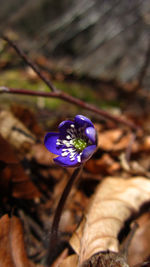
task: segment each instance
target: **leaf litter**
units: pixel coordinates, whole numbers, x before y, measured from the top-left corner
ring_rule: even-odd
[[[136,96],[133,104],[124,101],[124,113],[119,109],[120,116],[127,117],[140,125],[142,130],[136,133],[136,138],[131,146],[132,132],[129,128],[120,126],[113,122],[101,120],[93,116],[93,121],[98,130],[98,149],[95,155],[85,165],[81,178],[74,186],[67,202],[60,223],[59,244],[51,267],[103,266],[144,266],[144,261],[149,263],[150,249],[150,235],[149,231],[150,217],[149,211],[150,193],[150,183],[149,179],[150,165],[150,130],[149,126],[150,120],[147,105],[144,106],[143,112],[137,115],[137,110],[141,110]],[[60,120],[59,112],[37,109],[33,112],[28,106],[18,106],[13,100],[13,105],[8,109],[0,109],[0,145],[2,153],[0,153],[0,191],[1,195],[0,220],[0,266],[6,267],[10,266],[45,266],[44,261],[47,251],[50,229],[56,206],[67,179],[71,176],[72,170],[60,168],[53,163],[53,155],[48,154],[42,142],[44,135],[47,130],[55,131]],[[120,256],[121,249],[130,232],[130,227],[135,220],[139,225],[128,248],[128,259]],[[25,75],[34,83],[38,83],[38,78],[32,76],[28,69],[22,69],[19,75]],[[61,80],[76,80],[73,75],[62,73]],[[120,102],[121,93],[115,92],[114,83],[111,89]],[[129,146],[130,150],[129,161],[126,156]],[[3,62],[1,69],[7,66],[7,62]],[[98,82],[91,80],[91,84],[97,85]],[[100,90],[95,95],[102,97]],[[128,95],[124,85],[123,93]],[[106,81],[102,81],[108,89]],[[68,109],[68,119],[71,116]],[[61,118],[66,119],[61,113]],[[54,75],[55,80],[58,75]]]

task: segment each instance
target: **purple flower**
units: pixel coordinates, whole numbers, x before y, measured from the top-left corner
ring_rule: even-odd
[[[58,164],[64,167],[75,167],[79,166],[89,159],[92,155],[96,149],[97,145],[97,140],[96,131],[93,124],[92,123],[88,118],[82,115],[76,115],[74,121],[67,120],[60,123],[59,128],[59,132],[57,133],[51,132],[46,134],[44,141],[44,143],[47,149],[51,152],[57,155],[59,156],[53,159]]]

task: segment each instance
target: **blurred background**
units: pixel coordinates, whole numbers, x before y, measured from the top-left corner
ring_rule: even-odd
[[[43,264],[47,251],[52,221],[58,199],[71,174],[70,170],[58,167],[53,161],[54,155],[45,149],[43,143],[45,132],[57,132],[59,123],[67,119],[72,119],[78,114],[82,114],[90,118],[96,127],[98,136],[98,150],[84,167],[81,182],[76,183],[64,212],[60,226],[60,247],[54,256],[56,259],[62,250],[68,248],[68,241],[79,223],[82,219],[90,198],[99,182],[106,176],[129,178],[130,177],[141,176],[150,178],[150,89],[150,25],[150,0],[0,0],[0,34],[6,35],[22,49],[30,60],[38,66],[42,74],[59,90],[77,99],[96,106],[99,110],[105,111],[105,116],[99,116],[97,111],[93,113],[77,104],[73,105],[69,100],[65,101],[57,98],[23,95],[21,90],[35,90],[36,94],[50,92],[50,88],[41,79],[13,48],[12,43],[0,38],[0,149],[4,153],[0,153],[0,228],[5,230],[0,231],[0,266],[6,267],[4,255],[17,255],[17,260],[22,247],[18,241],[18,233],[14,241],[12,232],[8,232],[7,238],[3,233],[7,233],[8,217],[1,218],[3,214],[15,214],[23,221],[28,257],[36,264]],[[139,220],[142,213],[145,219],[141,219],[142,229],[137,230],[137,238],[132,248],[129,252],[129,265],[134,266],[145,261],[149,264],[150,246],[150,209],[148,205],[139,212]],[[121,231],[122,224],[116,228],[121,230],[118,236],[120,244],[128,236],[130,219]],[[119,123],[120,120],[130,121],[141,128],[136,133],[124,123]],[[8,94],[12,87],[19,91],[20,95]],[[106,113],[114,116],[113,120],[107,120]],[[138,204],[132,206],[138,211]],[[60,257],[66,257],[70,252],[70,248],[66,255]],[[141,266],[146,266],[144,262]]]
[[[52,61],[54,66],[58,69],[71,70],[75,71],[78,75],[85,74],[91,77],[106,79],[116,79],[123,82],[127,82],[136,78],[144,61],[146,52],[148,47],[150,30],[150,4],[149,0],[73,0],[62,0],[58,1],[54,0],[0,0],[0,31],[6,33],[10,33],[16,37],[22,47],[29,53],[42,54]],[[144,87],[148,89],[150,82],[150,67],[144,80]]]

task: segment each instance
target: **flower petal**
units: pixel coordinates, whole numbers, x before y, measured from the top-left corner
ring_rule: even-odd
[[[69,120],[66,120],[60,123],[58,129],[59,127],[59,131],[60,133],[62,138],[64,138],[65,137],[67,133],[67,129],[70,128],[71,125],[74,125],[74,122]]]
[[[81,165],[83,163],[79,163],[77,160],[77,156],[74,161],[71,161],[69,157],[70,156],[64,156],[66,157],[60,156],[53,159],[57,164],[58,164],[63,167],[76,167]]]
[[[82,115],[76,115],[75,118],[74,122],[75,120],[75,126],[80,127],[86,126],[87,127],[94,127],[93,122],[92,124],[91,120],[86,117]]]
[[[62,151],[62,147],[56,146],[56,142],[58,138],[59,140],[59,133],[50,132],[46,134],[44,141],[45,147],[51,152],[57,155],[61,155]]]
[[[94,144],[98,143],[97,142],[97,136],[96,131],[94,127],[88,127],[85,129],[85,133],[89,140]]]
[[[83,150],[81,157],[81,162],[87,161],[92,155],[95,151],[96,149],[96,145],[92,145],[87,147]]]

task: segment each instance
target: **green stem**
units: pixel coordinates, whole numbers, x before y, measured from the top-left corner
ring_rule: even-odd
[[[49,244],[48,253],[46,261],[46,266],[50,266],[49,265],[52,259],[54,252],[55,249],[57,245],[58,239],[58,230],[61,217],[64,206],[67,198],[71,190],[72,186],[74,182],[79,176],[83,167],[83,166],[80,167],[75,169],[64,190],[58,203],[54,217],[52,225],[50,239]]]

